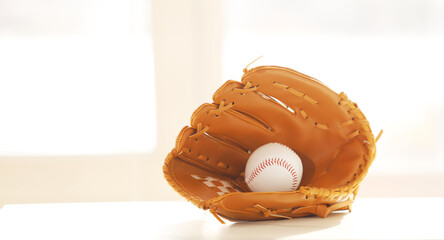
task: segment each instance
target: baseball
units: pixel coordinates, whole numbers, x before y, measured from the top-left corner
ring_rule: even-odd
[[[297,190],[302,179],[303,169],[302,163],[300,158],[291,148],[279,143],[268,143],[256,149],[250,156],[247,162],[245,172],[245,181],[250,189],[255,192],[291,191]]]

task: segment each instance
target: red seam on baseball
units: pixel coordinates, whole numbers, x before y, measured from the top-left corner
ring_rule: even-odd
[[[280,158],[276,159],[277,158],[273,158],[271,159],[267,159],[263,161],[254,169],[250,175],[250,176],[247,181],[247,184],[249,184],[267,167],[273,165],[277,165],[283,167],[292,175],[293,179],[293,181],[291,185],[291,191],[294,191],[296,187],[297,181],[298,180],[296,172],[292,166],[286,161],[285,160]]]

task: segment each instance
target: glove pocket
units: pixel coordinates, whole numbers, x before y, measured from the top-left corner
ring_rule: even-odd
[[[174,149],[172,153],[168,154],[163,167],[164,176],[168,183],[172,186],[174,190],[197,206],[206,209],[207,207],[206,202],[211,199],[216,198],[229,193],[235,192],[244,191],[231,177],[219,174],[213,171],[208,167],[195,164],[193,161],[177,154],[177,153]]]

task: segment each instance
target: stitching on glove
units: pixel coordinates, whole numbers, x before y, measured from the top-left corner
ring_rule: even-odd
[[[226,163],[222,162],[218,162],[217,166],[224,169],[228,169],[229,167],[230,166]]]
[[[206,155],[199,154],[198,156],[198,160],[199,159],[203,161],[209,161],[210,160],[209,157],[205,156]]]
[[[346,121],[345,121],[339,124],[343,127],[346,127],[354,123],[354,118],[351,119]]]
[[[328,130],[328,129],[327,125],[316,122],[315,121],[315,126],[319,128],[324,130]]]
[[[348,140],[350,140],[355,137],[359,135],[360,131],[359,130],[355,130],[355,131],[351,133],[348,135],[347,136]]]
[[[353,116],[351,119],[341,123],[340,125],[343,127],[349,126],[358,120],[363,129],[361,130],[356,130],[347,135],[348,140],[350,140],[355,137],[359,135],[363,135],[367,137],[369,139],[373,139],[374,137],[370,129],[368,120],[366,120],[360,109],[359,109],[357,104],[352,102],[344,92],[339,93],[340,99],[337,105],[343,105],[347,107],[348,107],[348,113]]]
[[[315,126],[319,128],[324,130],[328,130],[328,126],[324,124],[317,122],[313,123],[315,124]],[[304,110],[300,109],[299,112],[302,117],[306,120],[308,119],[308,115],[307,114]]]
[[[318,104],[318,101],[317,101],[311,97],[288,86],[277,82],[273,82],[273,84],[274,86],[288,90],[290,93],[294,95],[302,98],[308,102],[314,105]]]
[[[304,119],[308,119],[308,115],[307,114],[304,110],[300,109],[299,111],[301,115]]]

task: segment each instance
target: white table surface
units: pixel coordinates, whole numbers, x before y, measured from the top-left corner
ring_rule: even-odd
[[[18,239],[133,239],[300,239],[444,239],[444,198],[361,198],[357,197],[351,213],[336,213],[324,219],[317,217],[310,217],[286,220],[234,223],[228,222],[224,225],[220,224],[209,212],[200,210],[187,202],[127,202],[105,203],[28,204],[6,205],[0,210],[0,240]]]

